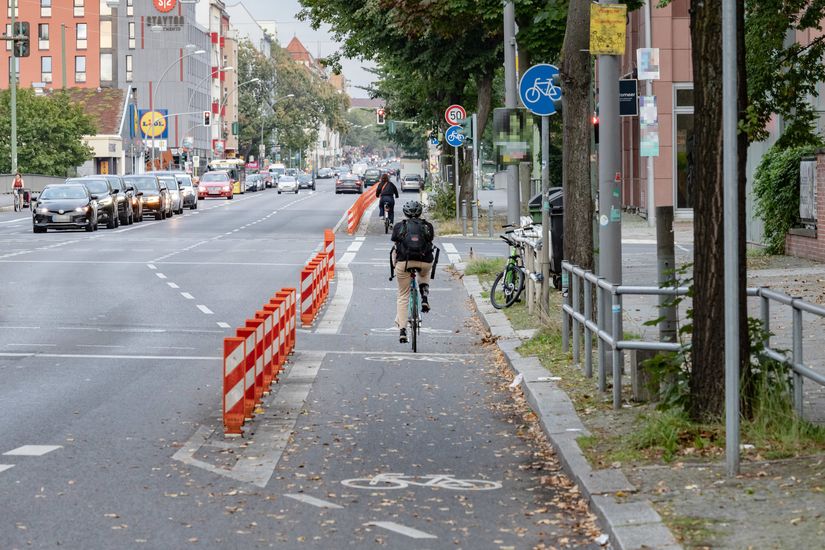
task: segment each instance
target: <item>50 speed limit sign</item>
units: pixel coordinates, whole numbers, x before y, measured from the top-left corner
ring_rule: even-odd
[[[466,118],[466,112],[464,108],[460,105],[455,104],[448,107],[445,111],[445,119],[449,125],[457,125],[462,120]]]

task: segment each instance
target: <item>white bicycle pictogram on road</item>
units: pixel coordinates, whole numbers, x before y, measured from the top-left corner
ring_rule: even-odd
[[[502,486],[501,482],[475,479],[457,479],[450,475],[409,476],[401,473],[386,473],[377,475],[371,478],[358,478],[343,480],[342,484],[348,487],[362,489],[390,489],[390,490],[407,488],[411,485],[455,490],[474,491],[500,489]]]
[[[527,89],[524,94],[524,99],[526,103],[534,104],[538,102],[543,95],[554,101],[561,99],[562,93],[561,88],[554,85],[551,79],[544,80],[537,78],[534,82],[533,86]]]

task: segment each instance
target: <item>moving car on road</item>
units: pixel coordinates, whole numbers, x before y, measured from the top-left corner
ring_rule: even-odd
[[[176,171],[154,171],[153,173],[158,176],[165,175],[174,177],[177,182],[178,190],[181,201],[180,209],[175,209],[178,214],[182,214],[183,208],[197,209],[197,186],[193,181],[192,177],[187,173],[183,171]],[[174,191],[172,194],[173,207],[176,202],[174,198]]]
[[[315,190],[316,188],[315,182],[313,176],[310,174],[299,174],[297,178],[298,185],[299,189],[308,189]]]
[[[336,194],[342,193],[346,191],[361,194],[363,189],[363,184],[361,178],[354,174],[347,174],[341,176],[336,180],[335,189]]]
[[[198,199],[204,199],[208,197],[213,197],[217,198],[224,197],[228,200],[232,200],[234,196],[233,192],[232,181],[228,171],[222,170],[206,172],[201,178],[198,189]]]
[[[382,170],[375,168],[368,168],[364,173],[364,186],[368,187],[375,184],[379,182],[382,174]]]
[[[86,186],[81,184],[52,184],[45,187],[32,207],[33,215],[33,233],[43,233],[50,229],[78,229],[82,228],[90,232],[96,230],[98,225],[98,204],[95,196],[91,194]]]
[[[320,179],[326,179],[331,178],[335,176],[334,171],[330,168],[320,168],[317,173],[317,177]]]
[[[140,175],[130,175],[124,176],[125,182],[134,186],[137,191],[141,193],[142,215],[152,214],[156,220],[165,219],[170,202],[168,196],[168,191],[164,185],[162,188],[157,176],[151,174],[144,174]]]
[[[134,221],[134,189],[130,186],[126,186],[121,176],[115,175],[107,174],[98,176],[107,180],[111,185],[117,205],[119,220],[120,224],[125,225],[131,225]]]
[[[291,192],[298,193],[298,182],[296,177],[292,176],[282,175],[278,181],[278,194],[281,194],[283,192]]]
[[[98,207],[98,216],[106,221],[107,227],[111,229],[119,226],[119,222],[116,199],[116,194],[109,183],[103,176],[86,176],[78,178],[68,178],[65,183],[70,184],[81,184],[86,185],[90,194],[96,196]]]
[[[423,186],[423,178],[418,174],[408,174],[403,177],[401,184],[401,191],[419,191]]]
[[[265,186],[265,182],[263,176],[258,174],[252,174],[247,176],[245,186],[247,191],[255,192],[264,190]]]
[[[182,198],[178,182],[175,176],[170,173],[160,172],[156,174],[161,185],[161,186],[165,185],[169,192],[169,201],[170,205],[167,214],[170,217],[176,214],[183,214],[183,209]]]

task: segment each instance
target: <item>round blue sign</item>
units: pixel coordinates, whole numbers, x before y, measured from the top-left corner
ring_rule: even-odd
[[[465,138],[462,132],[462,127],[459,125],[453,125],[448,128],[445,133],[445,139],[447,143],[451,146],[455,147],[459,147],[463,145]]]
[[[552,115],[556,112],[554,101],[560,100],[562,96],[562,89],[553,83],[553,77],[559,73],[559,68],[549,64],[539,64],[531,67],[523,74],[519,84],[519,92],[521,100],[527,109],[534,114],[542,116]]]

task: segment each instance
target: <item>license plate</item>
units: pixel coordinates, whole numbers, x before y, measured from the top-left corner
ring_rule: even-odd
[[[71,217],[69,214],[57,215],[57,214],[52,216],[53,223],[54,222],[66,222],[71,221]]]
[[[209,189],[208,192],[208,194],[212,195],[216,195],[220,194],[220,190],[214,189]]]

